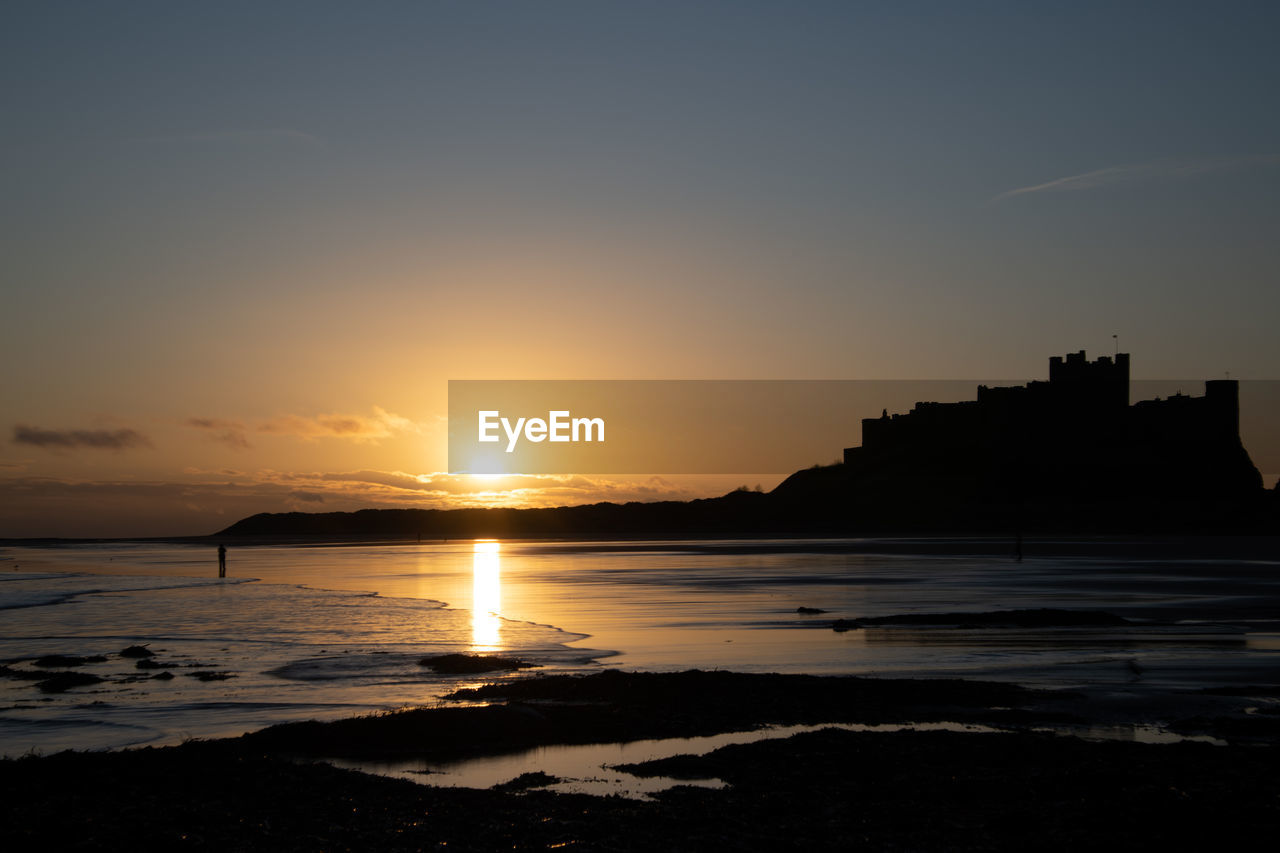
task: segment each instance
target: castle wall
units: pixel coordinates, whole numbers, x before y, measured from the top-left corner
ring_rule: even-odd
[[[1234,380],[1210,380],[1204,397],[1176,396],[1128,405],[1130,356],[1122,352],[1114,358],[1103,356],[1090,363],[1082,351],[1050,359],[1050,380],[1009,387],[978,386],[976,400],[953,403],[918,402],[909,412],[862,420],[863,449],[871,453],[906,450],[925,452],[943,450],[991,453],[1045,452],[1068,458],[1106,448],[1114,450],[1133,441],[1166,445],[1215,442],[1239,442],[1238,383]]]

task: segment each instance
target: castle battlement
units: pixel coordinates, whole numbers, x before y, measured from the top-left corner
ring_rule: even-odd
[[[1122,352],[1090,361],[1083,350],[1049,358],[1049,379],[1018,386],[978,386],[976,400],[951,403],[919,402],[907,413],[862,419],[862,447],[845,450],[847,462],[866,452],[960,450],[993,453],[1017,447],[1020,452],[1047,447],[1061,455],[1083,454],[1100,446],[1116,447],[1132,442],[1169,444],[1225,441],[1239,445],[1238,383],[1234,380],[1208,380],[1204,397],[1178,396],[1129,404],[1130,355]]]

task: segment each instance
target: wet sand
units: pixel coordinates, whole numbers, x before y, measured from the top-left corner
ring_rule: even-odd
[[[233,739],[112,753],[78,753],[0,762],[0,795],[10,849],[249,849],[330,850],[513,849],[665,850],[767,849],[984,850],[1069,849],[1085,844],[1153,849],[1221,848],[1271,839],[1280,827],[1280,718],[1273,714],[1277,686],[1263,685],[1228,694],[1201,692],[1152,698],[1139,712],[1089,696],[981,682],[775,676],[723,673],[630,674],[607,672],[589,676],[534,677],[458,693],[457,698],[488,706],[445,707],[327,723],[293,723]],[[819,731],[632,767],[631,772],[725,780],[726,788],[677,787],[644,801],[548,793],[518,783],[488,790],[444,789],[338,769],[313,761],[324,756],[465,755],[505,752],[535,744],[597,742],[713,732],[769,723],[967,720],[1011,729],[1005,733]],[[1043,726],[1118,724],[1125,716],[1158,717],[1187,732],[1215,733],[1229,745],[1098,742],[1032,731]]]

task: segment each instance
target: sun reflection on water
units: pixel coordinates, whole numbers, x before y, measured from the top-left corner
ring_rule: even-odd
[[[500,543],[494,540],[479,540],[474,543],[472,615],[472,644],[475,651],[488,652],[501,650],[501,620],[497,614],[501,608]]]

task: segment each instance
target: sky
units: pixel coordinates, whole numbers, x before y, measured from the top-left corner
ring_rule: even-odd
[[[582,476],[490,482],[445,474],[448,379],[960,379],[985,376],[1043,378],[1050,354],[1111,352],[1115,334],[1141,379],[1279,378],[1280,145],[1278,7],[1275,3],[554,2],[47,2],[6,2],[0,10],[0,536],[137,536],[211,533],[252,512],[394,506],[531,505],[709,495],[737,483],[683,480],[672,471],[626,480]]]

